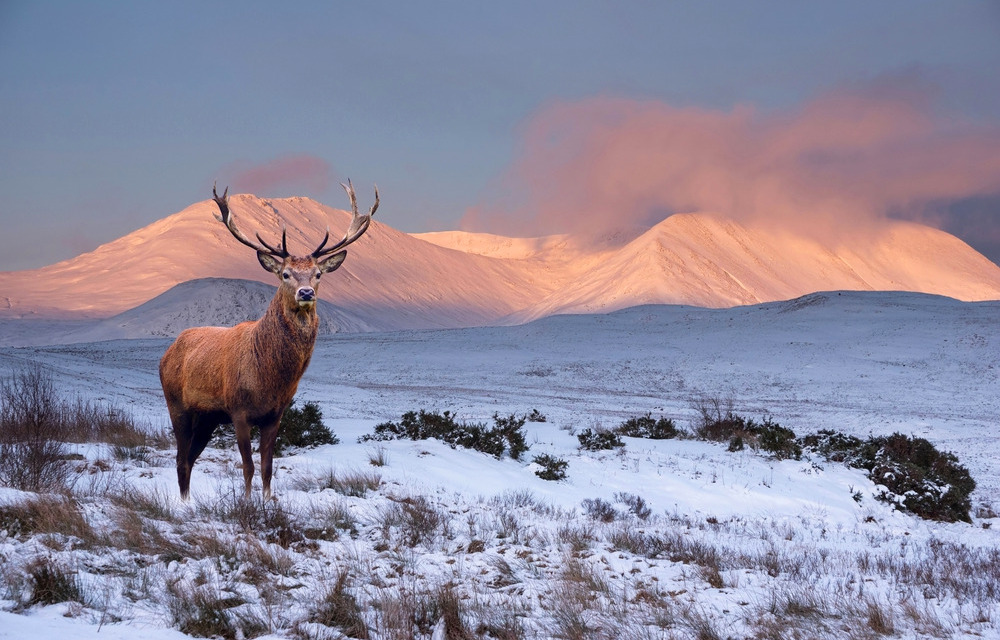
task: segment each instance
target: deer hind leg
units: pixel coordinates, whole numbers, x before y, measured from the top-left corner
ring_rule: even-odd
[[[280,422],[276,422],[261,428],[260,443],[261,473],[263,488],[263,498],[266,500],[272,497],[270,487],[273,469],[272,464],[274,449],[279,429]]]
[[[193,413],[181,411],[171,411],[170,414],[177,447],[176,467],[179,487],[182,499],[187,500],[189,496],[191,468],[194,462],[190,458],[190,454],[193,437]]]
[[[252,450],[250,436],[251,426],[245,416],[237,417],[234,416],[233,422],[236,433],[237,443],[243,463],[243,472],[245,484],[245,497],[250,497],[251,493],[252,481],[255,471],[252,455]]]
[[[224,416],[213,413],[211,414],[196,414],[192,421],[192,438],[188,458],[189,466],[192,467],[197,459],[205,449],[213,434],[216,429],[222,422],[226,420]]]

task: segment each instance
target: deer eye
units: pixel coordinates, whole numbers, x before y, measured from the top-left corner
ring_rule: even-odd
[[[287,272],[283,272],[282,275],[283,279],[285,279],[286,280],[290,278],[290,274]]]

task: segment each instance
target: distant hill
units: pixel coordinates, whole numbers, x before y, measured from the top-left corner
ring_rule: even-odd
[[[72,320],[53,320],[0,318],[0,346],[24,346],[144,338],[175,337],[185,329],[198,326],[232,326],[245,321],[258,319],[264,314],[276,290],[275,286],[254,281],[220,278],[204,278],[181,283],[153,299],[134,308],[106,319]],[[320,336],[343,332],[376,331],[387,327],[374,326],[351,317],[324,300],[319,300]]]
[[[705,213],[673,215],[632,240],[604,242],[594,246],[566,236],[524,239],[458,232],[407,235],[377,222],[351,249],[343,267],[321,283],[319,297],[333,305],[332,323],[344,331],[439,328],[518,323],[556,313],[606,312],[641,304],[679,304],[720,307],[789,299],[820,290],[897,290],[937,294],[968,301],[1000,299],[1000,268],[955,237],[933,228],[906,222],[890,222],[868,235],[826,242],[781,231],[754,228]],[[277,284],[273,275],[261,270],[251,250],[238,243],[214,217],[215,203],[203,201],[78,257],[36,270],[0,273],[0,318],[101,319],[104,331],[172,334],[186,324],[223,324],[253,316],[268,294],[249,285],[204,281],[207,277]],[[292,254],[312,251],[328,226],[337,237],[349,223],[349,214],[306,198],[265,199],[235,194],[230,205],[238,224],[248,234],[274,239],[284,222]],[[139,307],[176,286],[192,280],[202,280],[147,307]]]

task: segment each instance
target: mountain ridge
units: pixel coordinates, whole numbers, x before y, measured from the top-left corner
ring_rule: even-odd
[[[679,304],[709,307],[725,307],[796,298],[819,290],[902,290],[941,295],[967,301],[1000,299],[1000,268],[953,235],[911,222],[889,221],[866,233],[829,240],[747,225],[709,213],[675,214],[619,246],[606,242],[590,246],[573,237],[512,238],[459,231],[407,234],[375,221],[368,233],[352,246],[343,267],[319,287],[320,298],[335,306],[350,330],[425,329],[520,323],[553,314],[606,312],[642,304]],[[0,273],[0,318],[109,318],[140,306],[184,282],[213,278],[254,281],[274,286],[276,278],[259,267],[252,251],[235,241],[214,216],[215,204],[207,199],[73,259],[32,270]],[[274,240],[285,224],[291,253],[309,253],[329,227],[335,237],[349,224],[350,213],[305,198],[263,199],[243,194],[230,196],[236,224],[246,233]],[[196,295],[211,295],[203,286]]]

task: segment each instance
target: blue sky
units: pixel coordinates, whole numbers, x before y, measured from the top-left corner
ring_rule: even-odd
[[[457,228],[470,210],[491,206],[519,187],[512,177],[535,118],[555,106],[608,97],[723,114],[746,108],[760,114],[794,113],[820,96],[857,87],[906,85],[928,103],[936,123],[960,122],[992,139],[1000,124],[1000,6],[994,2],[535,2],[76,2],[2,0],[0,6],[0,218],[7,240],[0,256],[0,270],[32,268],[74,256],[208,197],[214,180],[267,197],[306,195],[338,208],[347,204],[337,182],[352,178],[365,204],[374,181],[382,192],[381,220],[406,232]],[[1000,182],[989,188],[992,173],[965,192],[948,191],[941,226],[981,242],[984,253],[1000,247]]]

